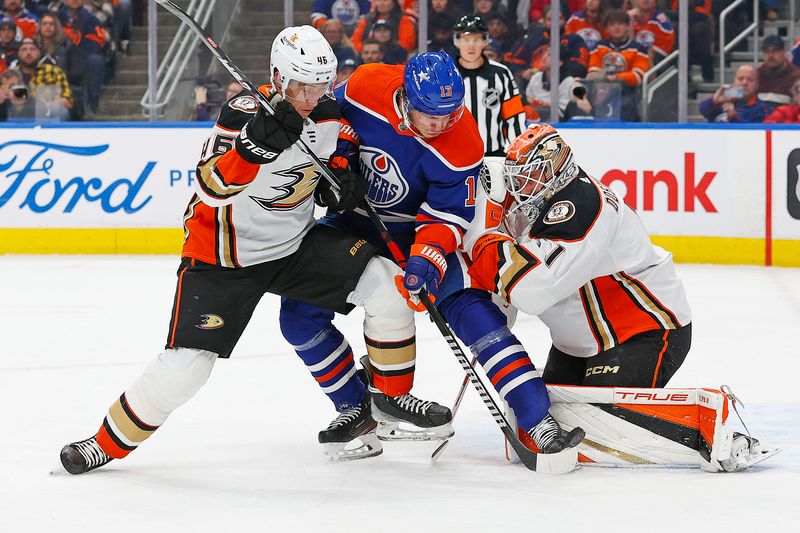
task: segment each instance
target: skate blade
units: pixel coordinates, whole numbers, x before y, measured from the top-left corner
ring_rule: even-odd
[[[447,424],[431,428],[421,428],[408,424],[408,427],[400,427],[401,422],[387,421],[379,421],[377,432],[378,439],[382,441],[425,441],[446,440],[454,435],[454,431],[451,425]],[[405,426],[407,424],[401,423]]]
[[[761,446],[759,452],[747,456],[741,466],[735,471],[741,471],[770,458],[776,454],[780,453],[781,449]]]
[[[372,432],[366,435],[363,435],[347,443],[325,443],[323,446],[323,455],[333,462],[338,462],[362,459],[376,456],[382,454],[383,447],[373,431]]]
[[[59,464],[51,469],[48,473],[49,475],[54,476],[67,476],[71,475],[63,466],[63,465],[59,463]]]

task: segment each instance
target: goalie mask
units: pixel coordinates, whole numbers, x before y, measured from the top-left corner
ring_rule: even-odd
[[[536,220],[543,204],[557,192],[565,187],[578,174],[578,166],[574,163],[572,152],[570,148],[551,125],[542,123],[532,126],[513,141],[508,149],[503,171],[506,188],[515,201],[515,205],[509,210],[509,214],[523,212],[529,224]]]
[[[320,32],[308,25],[286,28],[277,35],[272,44],[270,60],[271,83],[288,99],[308,105],[314,105],[327,99],[333,99],[333,89],[337,72],[337,59],[330,45]]]
[[[452,128],[462,115],[464,110],[463,102],[465,93],[464,83],[453,60],[445,52],[429,52],[415,55],[407,62],[404,72],[403,89],[400,100],[401,113],[403,120],[399,126],[401,130],[409,129],[418,136],[429,138],[435,137]]]

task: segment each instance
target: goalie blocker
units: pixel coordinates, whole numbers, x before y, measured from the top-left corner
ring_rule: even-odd
[[[669,389],[647,388],[586,387],[547,385],[552,404],[550,412],[566,431],[578,426],[586,430],[586,436],[578,447],[580,463],[602,466],[698,466],[706,471],[713,472],[743,470],[778,453],[779,449],[762,446],[755,438],[733,431],[727,424],[730,406],[736,407],[736,399],[724,385],[722,390],[706,388]],[[514,418],[510,415],[509,422],[515,424]]]

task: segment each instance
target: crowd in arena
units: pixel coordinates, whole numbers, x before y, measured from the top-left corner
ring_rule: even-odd
[[[96,116],[103,86],[114,77],[117,56],[128,52],[131,36],[131,18],[134,0],[2,0],[0,14],[0,120],[42,121],[91,120]]]
[[[643,75],[677,48],[678,0],[561,0],[561,29],[559,99],[560,120],[608,118],[632,122],[638,121]],[[454,43],[454,28],[463,15],[476,15],[486,24],[484,57],[509,68],[522,100],[527,121],[550,120],[550,0],[428,0],[428,50],[443,50],[457,59],[461,53]],[[341,82],[360,64],[380,62],[390,64],[404,63],[417,49],[418,0],[314,0],[310,21],[331,44],[339,61]],[[796,121],[800,111],[800,88],[794,83],[800,76],[800,39],[789,54],[782,38],[772,34],[761,42],[761,65],[742,65],[732,82],[721,87],[714,95],[701,103],[700,111],[709,121],[760,122]],[[699,84],[714,82],[714,48],[718,15],[731,1],[689,0],[689,59],[691,78],[690,93],[697,94]],[[744,5],[738,14],[741,20],[731,17],[730,29],[737,32],[748,23],[753,10]],[[762,0],[763,20],[777,19],[781,2]]]

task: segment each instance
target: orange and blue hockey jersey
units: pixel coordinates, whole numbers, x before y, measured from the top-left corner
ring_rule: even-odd
[[[475,190],[484,149],[476,123],[466,111],[451,129],[432,139],[424,139],[401,127],[402,119],[397,96],[403,84],[404,66],[371,64],[359,66],[347,81],[336,88],[335,92],[344,120],[337,156],[349,157],[352,166],[359,169],[369,185],[368,199],[401,246],[406,248],[413,242],[439,245],[448,255],[460,247],[465,230],[474,216]],[[358,209],[338,216],[348,223],[367,230],[370,224],[364,211]]]

